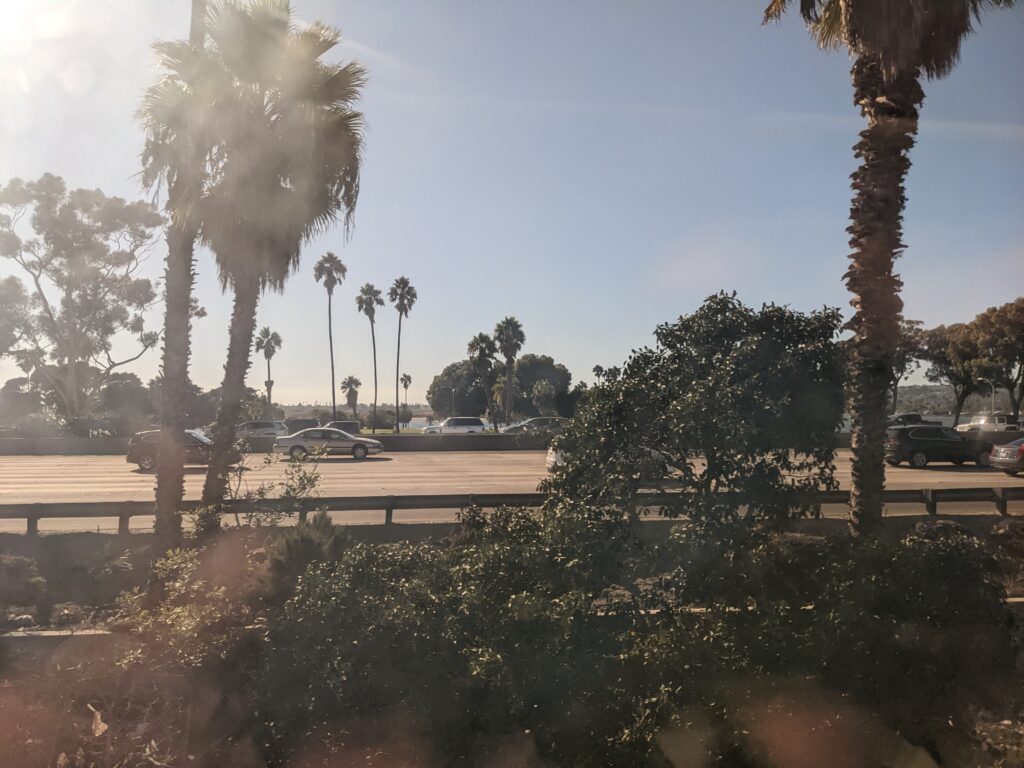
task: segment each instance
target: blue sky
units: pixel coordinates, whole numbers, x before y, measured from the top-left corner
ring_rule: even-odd
[[[654,325],[690,311],[715,290],[735,290],[749,304],[773,301],[804,309],[848,305],[841,279],[845,266],[851,148],[862,122],[852,104],[846,53],[817,51],[798,18],[762,28],[759,2],[611,1],[580,3],[381,0],[295,0],[296,17],[338,25],[348,42],[328,56],[359,59],[371,71],[362,106],[367,120],[366,155],[354,233],[347,243],[338,229],[310,245],[284,293],[263,300],[257,321],[277,329],[285,343],[275,362],[276,399],[329,402],[325,294],[312,278],[312,265],[325,250],[334,250],[349,267],[349,280],[336,292],[335,335],[338,372],[372,384],[368,322],[354,310],[354,293],[367,280],[384,289],[401,273],[409,276],[421,296],[403,330],[403,370],[414,377],[409,399],[419,401],[435,372],[464,355],[467,339],[513,313],[526,329],[526,352],[550,354],[585,380],[594,364],[617,365],[633,348],[649,343]],[[908,185],[903,275],[907,316],[932,324],[963,320],[1024,290],[1024,8],[987,15],[949,79],[925,85],[927,95]],[[131,115],[153,71],[149,42],[187,34],[189,0],[0,0],[7,21],[0,35],[0,179],[57,172],[71,184],[137,198],[140,132]],[[193,376],[200,385],[216,386],[222,373],[230,300],[219,292],[208,253],[200,256],[198,296],[210,314],[196,325]],[[396,312],[385,307],[377,322],[382,401],[393,389]],[[156,372],[158,355],[152,352],[132,367],[145,380]],[[162,242],[148,265],[154,278],[161,273]],[[16,373],[9,362],[1,362],[0,380]],[[260,386],[262,366],[255,366],[249,384]]]

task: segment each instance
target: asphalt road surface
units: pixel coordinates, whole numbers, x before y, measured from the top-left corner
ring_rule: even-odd
[[[333,457],[319,461],[322,496],[533,492],[545,472],[543,451],[474,451],[470,452],[397,452],[360,461],[347,457]],[[142,472],[119,456],[0,456],[0,503],[115,501],[145,501],[153,498],[155,474]],[[887,469],[887,487],[893,489],[1012,486],[1024,486],[1024,477],[1011,477],[993,469],[937,464],[918,471],[905,466]],[[243,484],[253,488],[261,483],[281,483],[286,463],[277,459],[266,465],[260,454],[247,457]],[[116,527],[116,520],[87,518],[74,520],[40,520],[40,530],[109,530]],[[395,522],[416,522],[452,519],[451,511],[395,512]],[[186,499],[199,498],[206,467],[186,467]],[[840,450],[837,456],[837,474],[842,488],[849,488],[850,474],[849,450]],[[344,518],[352,522],[381,522],[382,512],[347,513]],[[0,521],[0,531],[24,531],[24,520]],[[132,528],[145,529],[152,524],[147,518],[135,518]],[[949,506],[948,511],[966,512],[965,505]],[[982,505],[976,512],[994,512],[992,505]],[[907,511],[921,512],[921,505],[908,507]]]

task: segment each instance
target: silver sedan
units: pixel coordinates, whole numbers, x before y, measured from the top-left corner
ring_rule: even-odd
[[[340,430],[323,428],[309,428],[289,436],[276,438],[274,445],[273,452],[286,454],[296,459],[302,459],[311,454],[340,454],[351,455],[357,459],[365,459],[368,455],[379,454],[383,451],[383,443],[368,438],[356,437]]]

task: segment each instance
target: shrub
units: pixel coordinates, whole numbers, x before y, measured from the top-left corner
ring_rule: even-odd
[[[39,574],[36,561],[30,558],[14,555],[0,554],[0,605],[15,606],[34,606],[44,599],[47,589],[47,581]]]
[[[352,539],[345,528],[334,525],[326,512],[321,510],[307,521],[301,521],[294,527],[285,529],[277,539],[270,545],[268,554],[269,574],[266,596],[268,603],[276,605],[282,604],[291,594],[298,580],[311,564],[337,561]]]

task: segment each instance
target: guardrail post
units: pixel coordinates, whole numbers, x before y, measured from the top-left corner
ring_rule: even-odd
[[[126,536],[130,534],[130,522],[131,516],[128,514],[121,514],[118,519],[118,535]]]
[[[385,509],[385,525],[389,526],[393,524],[393,516],[395,501],[395,496],[388,496]]]
[[[995,496],[995,501],[997,512],[1002,516],[1008,516],[1008,507],[1005,489],[1001,488],[995,488],[993,489]]]
[[[927,515],[937,515],[937,510],[938,502],[933,490],[934,489],[924,489],[923,492],[924,502],[926,506]]]
[[[32,537],[38,536],[38,526],[39,516],[30,512],[27,516],[27,522],[26,535]]]

